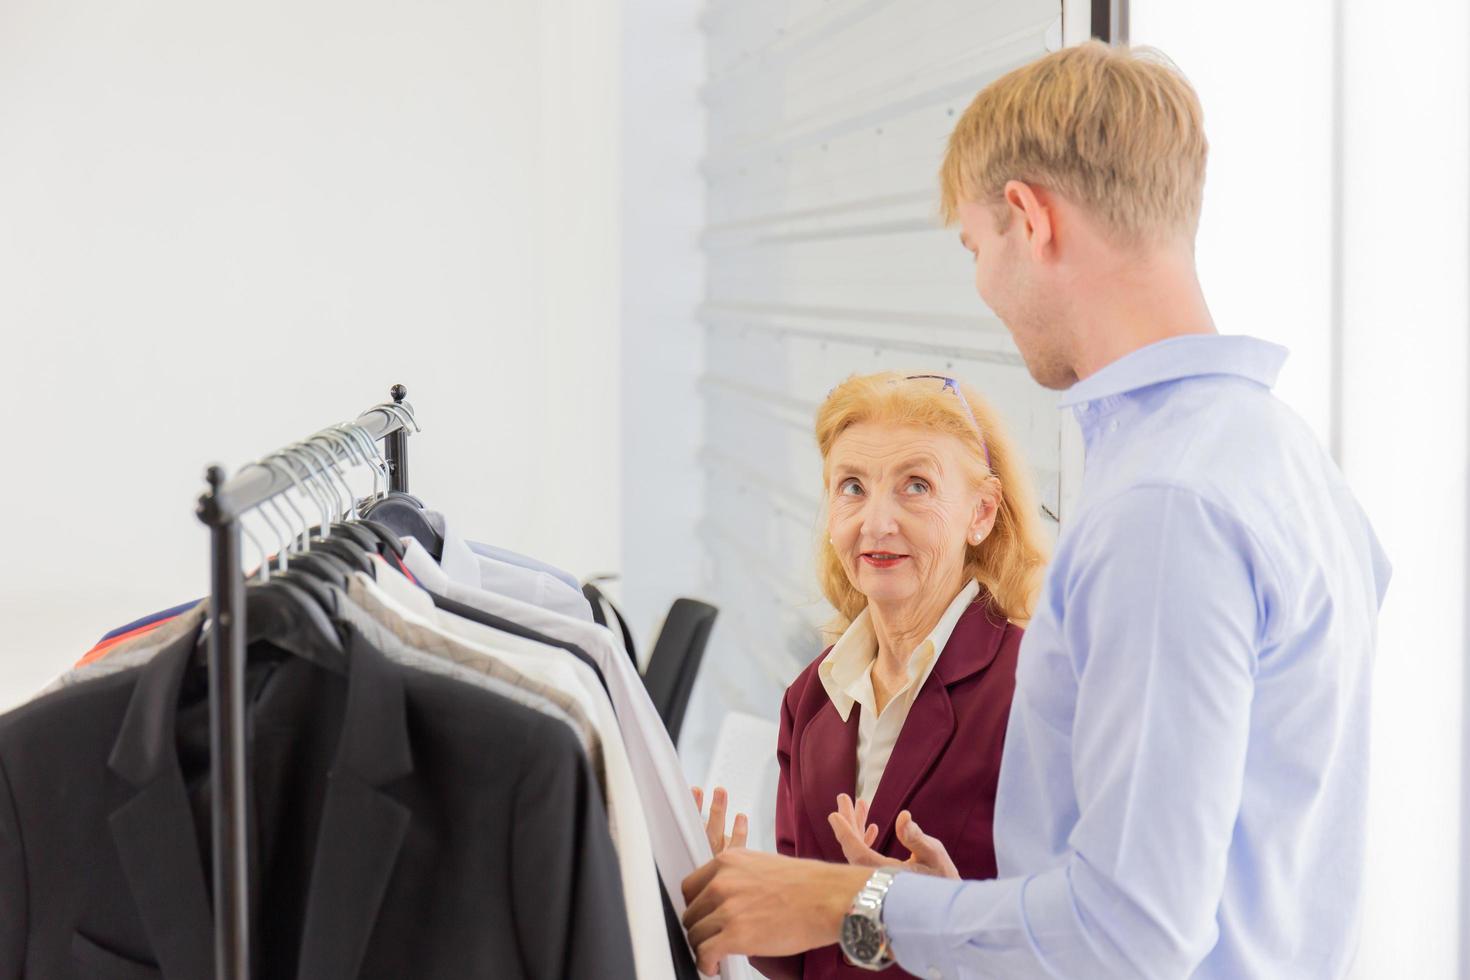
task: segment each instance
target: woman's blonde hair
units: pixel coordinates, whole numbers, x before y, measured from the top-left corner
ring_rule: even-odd
[[[1131,49],[1092,41],[1046,55],[993,81],[977,95],[953,129],[940,173],[942,214],[946,224],[954,224],[961,201],[998,205],[1007,181],[1017,180],[1047,187],[1086,207],[1122,241],[1146,241],[1171,232],[1194,235],[1199,221],[1208,151],[1200,102],[1189,82],[1161,53],[1147,48]]]
[[[991,533],[978,545],[967,545],[966,573],[981,585],[993,611],[1022,626],[1030,620],[1048,556],[1037,496],[1028,470],[994,410],[972,388],[956,380],[954,390],[934,376],[912,377],[895,371],[860,376],[854,375],[832,390],[817,412],[815,434],[823,461],[823,487],[829,483],[829,454],[839,435],[854,424],[873,422],[912,426],[955,436],[967,447],[976,485],[998,496],[997,516]],[[821,589],[838,614],[827,633],[838,636],[867,604],[867,598],[853,586],[838,554],[824,533],[817,562]]]

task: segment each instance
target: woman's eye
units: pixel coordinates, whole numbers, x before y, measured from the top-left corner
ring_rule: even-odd
[[[910,494],[922,494],[928,492],[929,486],[926,481],[918,479],[910,480],[906,487],[906,492]]]
[[[855,496],[861,495],[862,491],[861,486],[856,479],[850,478],[843,481],[839,486],[839,495]]]

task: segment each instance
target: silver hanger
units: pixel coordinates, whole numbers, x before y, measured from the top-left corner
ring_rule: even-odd
[[[304,442],[298,442],[293,447],[306,463],[307,481],[317,486],[326,504],[326,517],[323,523],[323,537],[328,536],[329,524],[336,522],[342,505],[339,491],[326,474],[325,468],[321,466],[321,460],[318,449]]]
[[[341,475],[336,466],[334,451],[330,451],[318,444],[316,435],[299,444],[304,452],[308,453],[319,465],[317,472],[325,485],[330,491],[336,507],[333,516],[334,522],[343,520],[350,507],[351,492],[349,486],[346,502],[333,478],[341,479]]]
[[[407,406],[393,402],[386,402],[374,406],[363,413],[382,412],[395,418],[405,432],[411,427],[414,432],[422,432],[412,412]],[[379,458],[383,460],[383,471],[386,477],[389,471],[386,459],[379,453]],[[376,440],[369,437],[368,441],[373,443],[376,452]],[[391,477],[387,483],[391,488]]]
[[[351,456],[369,468],[372,474],[373,488],[370,500],[378,499],[380,478],[387,479],[386,469],[380,472],[375,461],[366,449],[366,433],[362,428],[350,423],[342,423],[326,432],[340,440]],[[356,502],[354,502],[354,512],[356,516]]]
[[[391,485],[391,476],[388,463],[379,448],[377,441],[369,434],[365,428],[355,423],[343,424],[342,430],[349,435],[360,448],[364,461],[372,469],[374,484],[371,502],[385,497]]]
[[[286,560],[287,540],[282,534],[280,530],[267,514],[265,506],[255,507],[255,512],[271,531],[277,542],[276,552],[277,572],[283,572],[287,570]],[[267,504],[273,503],[273,500],[267,500]]]
[[[372,407],[368,412],[383,412],[392,416],[398,420],[402,428],[406,431],[411,427],[416,433],[421,431],[411,410],[407,406],[393,402],[386,402]]]
[[[354,435],[361,445],[369,463],[381,477],[384,493],[390,480],[388,463],[378,443],[364,427],[355,423],[346,424],[345,429]]]
[[[269,581],[270,575],[268,552],[264,549],[247,524],[243,519],[237,522],[243,535],[253,544],[260,555],[260,563],[258,571],[258,581],[264,583]]]
[[[314,478],[312,468],[296,444],[284,448],[276,454],[290,464],[294,477],[298,477],[297,484],[298,488],[304,488],[318,512],[321,537],[326,540],[330,535],[330,503],[320,485]],[[307,528],[307,539],[309,542],[309,528]],[[300,472],[295,471],[300,466]]]
[[[387,402],[374,406],[374,410],[383,410],[393,414],[403,423],[405,428],[411,425],[415,433],[421,432],[411,409],[404,404],[393,402]]]
[[[377,440],[363,427],[354,423],[352,427],[358,434],[369,454],[375,468],[381,475],[382,481],[381,496],[386,496],[391,486],[391,476],[389,464],[382,448]]]
[[[356,463],[355,455],[345,437],[328,428],[316,434],[307,441],[313,444],[321,443],[325,444],[323,450],[328,456],[330,471],[334,475],[344,491],[346,505],[342,513],[342,520],[350,520],[356,517],[356,496],[339,461],[337,451],[339,447],[343,450],[342,455],[349,463]]]
[[[306,550],[309,542],[310,521],[296,505],[288,492],[279,495],[284,498],[287,504],[296,515],[300,523],[300,530],[295,548],[302,553]],[[275,471],[284,472],[291,480],[294,487],[301,496],[306,497],[308,494],[294,468],[280,461],[278,453],[264,458],[261,463]]]

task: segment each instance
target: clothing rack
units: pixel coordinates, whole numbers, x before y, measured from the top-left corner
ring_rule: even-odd
[[[197,514],[211,533],[211,576],[207,656],[211,765],[213,872],[216,980],[250,980],[250,948],[249,863],[247,829],[247,781],[244,684],[245,676],[245,578],[241,563],[241,517],[297,485],[293,475],[275,467],[253,462],[227,480],[220,465],[209,466],[206,476],[209,488],[199,499]],[[411,427],[417,429],[405,387],[399,383],[390,389],[391,401],[372,407],[342,428],[356,428],[373,441],[383,440],[390,491],[407,492],[407,438]],[[326,462],[306,470],[304,479],[312,480],[342,459],[342,445],[314,436],[302,441],[318,446]]]

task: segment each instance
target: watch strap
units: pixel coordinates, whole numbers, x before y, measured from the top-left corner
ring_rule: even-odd
[[[861,917],[874,925],[882,938],[876,958],[866,962],[854,959],[845,948],[844,953],[855,966],[871,970],[883,970],[895,962],[883,923],[883,910],[884,900],[897,873],[886,869],[876,869],[854,899],[848,913],[849,917]]]

